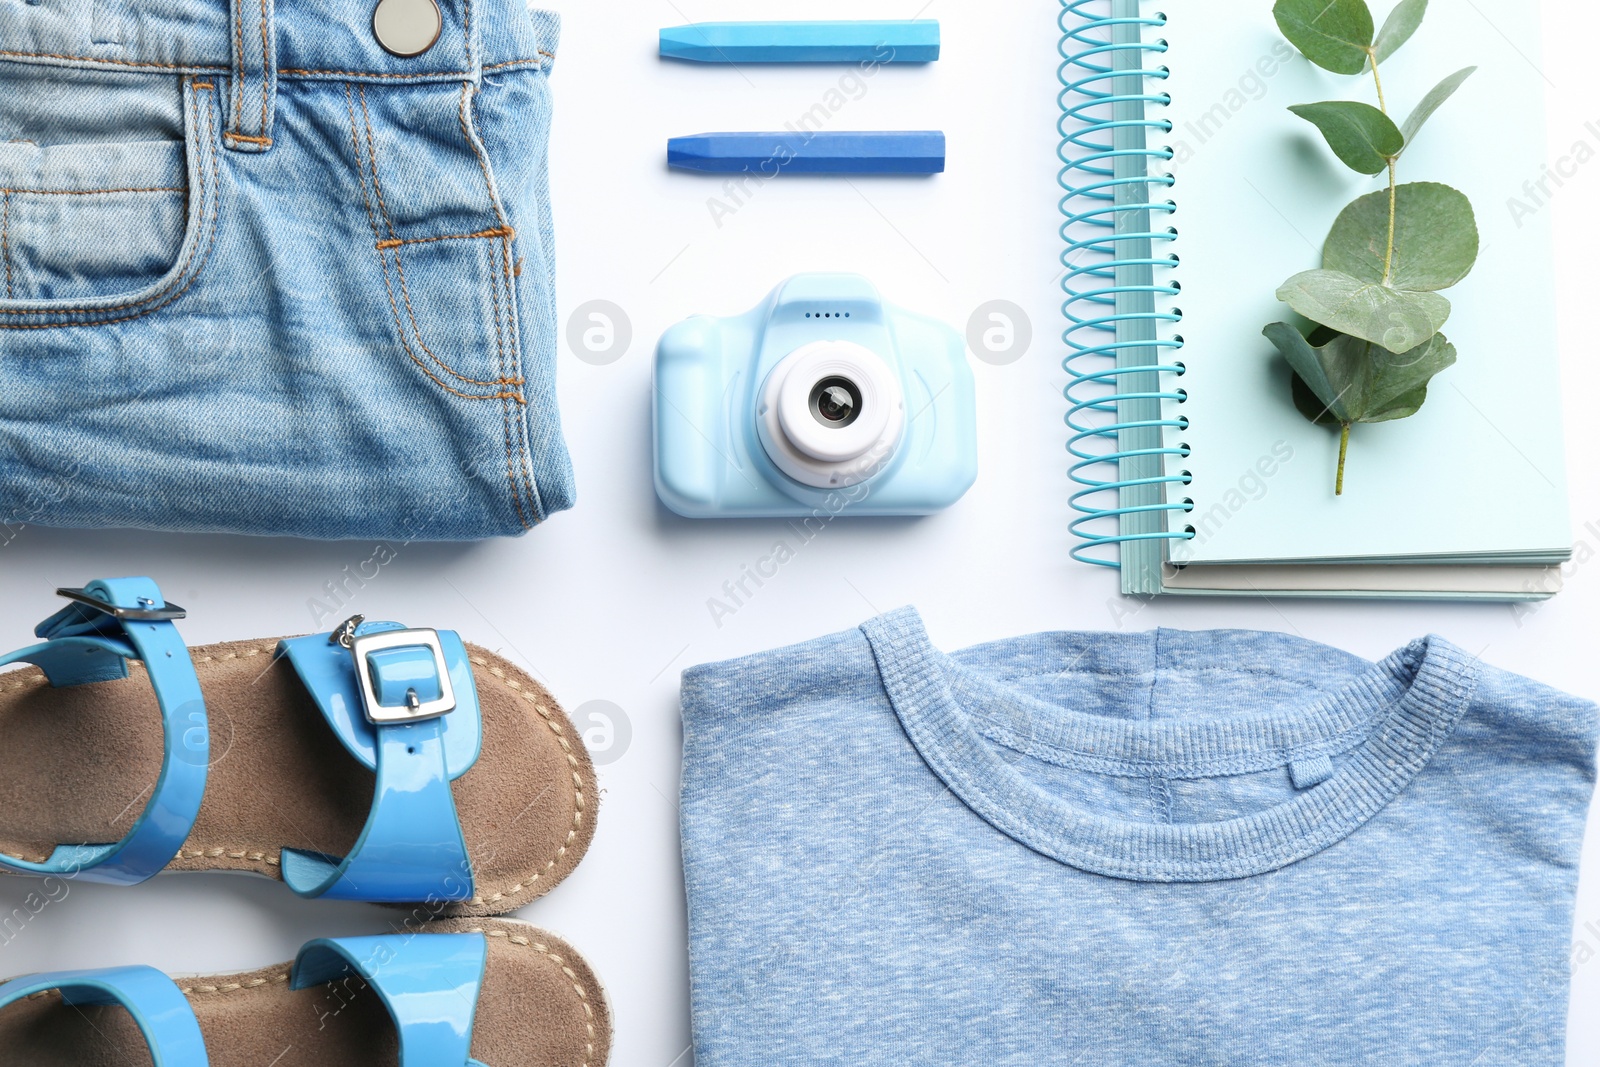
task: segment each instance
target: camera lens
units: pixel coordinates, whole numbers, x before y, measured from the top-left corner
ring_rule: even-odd
[[[840,428],[850,425],[859,416],[862,404],[859,387],[853,382],[843,377],[833,376],[821,380],[813,387],[809,400],[810,411],[819,423],[832,428]]]
[[[877,352],[853,341],[812,341],[793,350],[772,367],[762,385],[755,410],[757,435],[767,456],[786,478],[812,488],[838,489],[862,483],[881,472],[901,442],[905,426],[905,403],[898,369]]]

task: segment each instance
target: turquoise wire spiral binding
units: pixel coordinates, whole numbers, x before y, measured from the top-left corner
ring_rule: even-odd
[[[1161,363],[1158,352],[1183,346],[1181,337],[1158,338],[1157,326],[1181,319],[1181,310],[1156,311],[1155,300],[1178,296],[1178,282],[1155,283],[1154,271],[1176,265],[1176,256],[1155,256],[1152,247],[1175,238],[1173,229],[1158,231],[1149,224],[1150,213],[1172,214],[1172,202],[1152,202],[1150,188],[1172,186],[1170,174],[1149,174],[1149,162],[1171,160],[1171,148],[1145,146],[1146,131],[1170,132],[1170,122],[1145,116],[1145,108],[1169,103],[1167,95],[1148,93],[1147,85],[1168,75],[1164,66],[1146,70],[1147,54],[1166,52],[1165,40],[1144,40],[1142,30],[1165,25],[1165,15],[1141,16],[1138,0],[1061,0],[1059,162],[1058,181],[1067,193],[1060,199],[1065,330],[1069,441],[1066,448],[1076,458],[1068,473],[1079,488],[1068,502],[1083,515],[1068,526],[1079,542],[1070,552],[1077,560],[1109,567],[1124,566],[1124,560],[1107,558],[1099,551],[1125,542],[1185,539],[1192,533],[1166,529],[1165,513],[1192,510],[1192,501],[1168,502],[1165,487],[1188,482],[1188,473],[1165,474],[1165,456],[1188,456],[1188,446],[1164,444],[1165,429],[1187,429],[1187,418],[1131,418],[1127,408],[1186,399],[1183,389],[1162,389],[1160,374],[1182,375],[1182,362]],[[1152,463],[1156,474],[1129,469]]]

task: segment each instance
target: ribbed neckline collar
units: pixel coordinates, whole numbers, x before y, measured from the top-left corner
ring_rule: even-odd
[[[998,829],[1038,852],[1074,867],[1108,876],[1143,881],[1210,881],[1267,873],[1321,851],[1352,833],[1408,786],[1449,734],[1469,704],[1478,674],[1474,659],[1438,636],[1421,639],[1394,653],[1335,692],[1308,703],[1230,719],[1124,720],[1061,709],[1003,684],[976,685],[973,673],[933,647],[915,609],[904,608],[863,624],[886,692],[907,734],[929,767],[963,802]],[[1248,815],[1215,822],[1164,824],[1103,815],[1069,803],[1028,781],[984,734],[987,727],[1021,720],[1029,742],[1069,755],[1147,767],[1150,773],[1189,776],[1280,766],[1317,751],[1342,752],[1338,769],[1330,779],[1279,804]],[[1079,647],[1126,639],[1126,634],[1073,635]],[[1188,636],[1216,639],[1219,653],[1226,653],[1226,634]]]

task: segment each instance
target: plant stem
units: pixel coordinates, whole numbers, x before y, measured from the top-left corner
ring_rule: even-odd
[[[1347,453],[1352,423],[1342,421],[1340,445],[1336,478],[1336,496],[1342,496]]]
[[[1396,204],[1397,190],[1394,159],[1389,159],[1388,164],[1388,219],[1387,236],[1382,283],[1387,286],[1391,280],[1396,224]]]
[[[1388,224],[1382,284],[1388,285],[1391,280],[1395,234],[1397,188],[1396,181],[1396,164],[1394,156],[1387,159],[1388,183]],[[1380,112],[1388,115],[1382,82],[1375,48],[1368,48],[1368,55],[1374,78]]]

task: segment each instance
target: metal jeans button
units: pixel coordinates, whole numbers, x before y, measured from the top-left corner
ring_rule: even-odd
[[[388,53],[405,58],[421,55],[434,45],[441,32],[442,18],[435,0],[381,0],[373,13],[372,26],[376,40]]]

